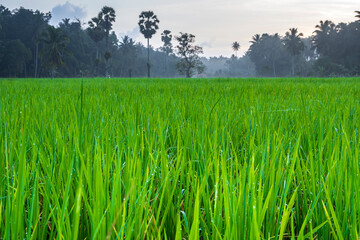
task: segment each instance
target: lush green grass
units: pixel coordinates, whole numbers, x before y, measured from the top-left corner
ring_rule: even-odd
[[[360,153],[360,79],[257,79],[241,80],[219,79],[190,80],[90,79],[82,79],[34,80],[0,80],[0,239],[9,239],[182,239],[359,239],[360,229]]]

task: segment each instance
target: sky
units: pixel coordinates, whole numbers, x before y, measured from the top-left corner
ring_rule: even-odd
[[[196,35],[196,43],[204,48],[204,55],[208,57],[221,55],[228,57],[233,53],[231,46],[232,42],[238,41],[241,46],[240,55],[247,51],[252,36],[256,34],[269,33],[269,34],[278,33],[283,36],[289,28],[297,28],[306,36],[310,36],[320,20],[331,20],[336,23],[343,22],[350,22],[355,20],[355,10],[360,10],[359,0],[237,0],[104,0],[2,0],[0,4],[12,10],[21,6],[27,8],[44,12],[52,12],[53,18],[51,23],[55,25],[64,18],[79,19],[85,24],[100,11],[102,7],[106,5],[114,8],[116,12],[116,21],[113,29],[120,40],[124,35],[128,35],[136,40],[145,44],[145,40],[140,33],[137,25],[139,14],[143,11],[153,10],[160,20],[158,33],[151,40],[151,45],[156,48],[160,47],[161,43],[160,37],[163,30],[171,30],[175,36],[182,32],[190,33]]]

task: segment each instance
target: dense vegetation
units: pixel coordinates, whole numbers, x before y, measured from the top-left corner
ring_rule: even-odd
[[[0,80],[0,221],[0,237],[9,239],[146,239],[359,239],[360,225],[359,131],[360,117],[360,78],[344,79],[258,79],[230,80],[222,79],[184,80],[138,80],[111,79],[81,80],[74,79],[8,80]]]
[[[206,58],[201,55],[202,51],[201,47],[194,45],[197,49],[195,58],[197,63],[190,71],[186,69],[188,65],[183,53],[177,49],[182,45],[181,40],[193,34],[174,36],[169,29],[161,33],[157,32],[160,21],[152,11],[142,12],[139,19],[139,30],[144,36],[148,43],[147,48],[127,36],[121,36],[119,40],[112,25],[116,20],[116,11],[110,7],[103,7],[97,16],[92,18],[85,25],[78,20],[63,19],[56,28],[59,29],[55,39],[60,40],[62,35],[64,48],[59,53],[62,58],[52,56],[49,52],[55,42],[51,40],[50,35],[55,32],[49,27],[50,13],[44,13],[23,8],[10,10],[0,4],[0,77],[95,77],[99,76],[134,77],[143,77],[150,76],[150,68],[152,77],[174,77],[185,76],[189,73],[201,73],[204,69],[199,60],[205,65],[205,76],[214,77],[246,77],[263,76],[268,77],[291,76],[360,76],[360,20],[360,15],[357,11],[353,22],[335,24],[329,20],[320,22],[316,27],[312,36],[305,37],[300,33],[301,29],[292,28],[282,36],[278,33],[274,34],[257,34],[252,37],[250,47],[243,56],[237,58],[237,53],[241,47],[238,41],[228,45],[235,50],[235,55],[229,58],[223,57],[214,57]],[[163,40],[163,46],[155,50],[150,44],[151,39],[157,38]],[[172,40],[179,40],[175,44]],[[51,60],[49,65],[49,55]]]

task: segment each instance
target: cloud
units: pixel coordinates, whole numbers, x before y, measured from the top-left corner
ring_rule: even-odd
[[[67,1],[65,4],[60,4],[54,7],[51,12],[52,14],[51,24],[58,24],[62,19],[67,18],[73,19],[77,18],[81,20],[82,19],[86,18],[87,14],[85,10],[82,8],[78,6],[72,4]]]
[[[128,36],[134,40],[137,40],[140,36],[141,38],[140,33],[140,31],[138,26],[130,30],[125,32],[121,32],[119,33],[120,37]]]
[[[200,44],[201,47],[206,48],[212,48],[212,43],[210,42],[205,42],[207,41],[203,42]]]

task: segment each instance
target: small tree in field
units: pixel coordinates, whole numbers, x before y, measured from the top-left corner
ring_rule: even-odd
[[[178,42],[177,50],[177,54],[181,59],[176,65],[177,68],[180,74],[184,75],[188,78],[192,77],[196,72],[199,74],[203,72],[205,68],[203,64],[200,60],[199,55],[203,53],[203,51],[202,47],[193,44],[195,41],[195,36],[191,34],[185,33],[180,33],[180,36],[176,36],[175,38]]]

